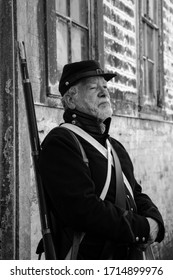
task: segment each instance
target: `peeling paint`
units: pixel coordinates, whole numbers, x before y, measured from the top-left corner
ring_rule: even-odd
[[[10,79],[9,78],[6,82],[5,91],[6,93],[12,95],[11,87],[12,83],[12,80]]]
[[[11,156],[11,150],[13,147],[13,127],[11,126],[9,126],[6,131],[4,138],[5,142],[4,150],[3,153],[6,160],[7,161],[12,161],[10,160]]]
[[[9,209],[7,208],[6,207],[5,216],[4,214],[1,221],[2,227],[4,232],[7,232],[8,231],[8,227],[12,227],[10,226],[11,222],[11,213]],[[7,206],[10,201],[11,199],[9,194],[6,199],[6,204]]]

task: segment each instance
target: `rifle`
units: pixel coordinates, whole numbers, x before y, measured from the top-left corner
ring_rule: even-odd
[[[45,197],[45,194],[41,178],[39,171],[38,162],[39,156],[41,149],[39,138],[36,118],[32,91],[32,87],[29,79],[29,75],[27,65],[25,45],[23,41],[22,43],[19,43],[19,53],[21,68],[21,72],[23,81],[24,95],[27,115],[29,130],[30,139],[32,154],[34,169],[36,178],[39,209],[40,214],[41,226],[45,256],[45,260],[56,260],[55,246],[54,246],[51,229],[51,224],[50,215]]]

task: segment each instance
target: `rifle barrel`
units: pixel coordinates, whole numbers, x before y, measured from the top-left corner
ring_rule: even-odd
[[[25,45],[23,41],[22,43],[19,43],[19,52],[21,68],[22,78],[23,82],[24,94],[26,108],[30,139],[32,154],[33,161],[36,179],[39,208],[41,224],[43,240],[45,255],[45,259],[54,260],[56,259],[55,247],[54,246],[51,230],[50,216],[47,203],[46,202],[45,194],[41,178],[39,171],[38,163],[39,155],[41,150],[38,131],[35,110],[31,84],[29,78],[26,55]]]

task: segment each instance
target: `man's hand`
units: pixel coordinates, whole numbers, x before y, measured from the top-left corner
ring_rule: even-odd
[[[150,233],[148,243],[151,244],[154,242],[155,242],[156,239],[158,234],[159,228],[158,224],[154,219],[150,218],[147,217],[147,219],[149,223],[150,229]]]

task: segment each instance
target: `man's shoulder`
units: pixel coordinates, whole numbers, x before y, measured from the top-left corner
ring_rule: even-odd
[[[50,131],[47,135],[46,137],[50,137],[58,135],[67,135],[68,133],[67,129],[66,129],[62,126],[60,125],[55,127],[51,130]]]
[[[44,139],[42,143],[42,146],[47,144],[53,141],[70,141],[72,137],[70,135],[69,131],[61,126],[56,126],[58,127],[55,127],[51,130],[49,132]]]

